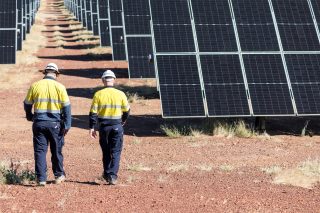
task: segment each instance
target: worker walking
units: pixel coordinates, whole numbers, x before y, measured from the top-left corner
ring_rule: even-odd
[[[114,88],[114,84],[116,77],[114,73],[109,69],[102,74],[102,81],[105,87],[105,88],[95,93],[92,103],[89,116],[89,123],[90,131],[89,133],[92,138],[96,138],[97,134],[95,130],[95,125],[99,123],[99,141],[103,156],[103,178],[111,185],[115,185],[117,180],[121,154],[123,143],[123,132],[124,134],[123,126],[129,116],[130,109],[126,95],[121,91]]]
[[[24,107],[26,114],[27,121],[33,121],[33,141],[34,149],[35,169],[38,185],[45,186],[47,179],[47,167],[46,156],[48,149],[48,144],[50,144],[52,168],[55,179],[55,183],[58,184],[65,180],[65,173],[63,163],[63,157],[62,150],[64,143],[64,138],[71,126],[71,106],[67,92],[64,86],[60,83],[56,81],[57,78],[60,73],[57,65],[53,63],[49,63],[46,67],[43,72],[45,76],[43,79],[32,84],[24,101]],[[34,107],[34,115],[32,112],[32,107]]]

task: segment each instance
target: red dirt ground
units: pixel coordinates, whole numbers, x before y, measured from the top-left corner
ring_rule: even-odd
[[[311,189],[287,185],[277,185],[272,182],[273,176],[262,172],[262,168],[278,165],[284,168],[292,168],[306,160],[319,158],[320,148],[320,137],[299,137],[292,134],[276,133],[269,138],[263,137],[255,137],[247,139],[222,137],[203,135],[196,137],[186,136],[173,139],[165,136],[160,129],[160,125],[167,122],[161,118],[160,102],[156,95],[131,103],[132,115],[126,127],[125,143],[121,163],[118,186],[110,186],[96,180],[102,174],[101,152],[97,140],[90,139],[88,132],[88,112],[94,92],[98,86],[102,86],[99,77],[106,68],[113,69],[119,77],[118,84],[125,84],[128,90],[133,90],[138,87],[149,87],[156,92],[155,82],[150,80],[128,80],[125,70],[127,66],[126,62],[112,62],[109,54],[104,55],[109,60],[103,60],[87,55],[87,42],[77,42],[72,40],[72,34],[62,34],[67,38],[63,47],[58,47],[53,38],[54,26],[61,25],[65,31],[72,16],[63,13],[57,0],[43,1],[39,15],[45,17],[45,22],[38,20],[35,26],[44,25],[48,28],[43,34],[48,41],[47,46],[40,49],[37,54],[40,60],[30,71],[30,79],[25,79],[26,83],[14,85],[8,90],[0,89],[0,117],[2,121],[0,125],[0,162],[7,162],[11,160],[33,169],[33,156],[31,123],[25,120],[22,102],[31,83],[42,78],[40,71],[49,62],[56,62],[63,72],[58,80],[65,85],[71,98],[73,118],[73,127],[67,136],[64,151],[67,181],[60,185],[49,184],[45,187],[37,187],[33,184],[21,185],[0,185],[0,212],[204,212],[320,212],[320,186],[316,185]],[[53,180],[50,163],[49,164],[49,180]],[[232,169],[222,169],[223,165],[231,166]],[[79,49],[69,48],[71,45]],[[48,163],[51,155],[47,155]]]

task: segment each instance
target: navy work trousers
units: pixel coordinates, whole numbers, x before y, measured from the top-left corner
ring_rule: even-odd
[[[121,153],[123,145],[123,128],[121,124],[117,124],[119,125],[105,126],[101,125],[99,129],[99,140],[102,151],[103,156],[103,160],[104,176],[109,177],[116,180],[119,169]]]
[[[52,168],[55,178],[65,174],[63,166],[63,159],[62,150],[64,143],[64,136],[62,132],[60,122],[44,121],[35,121],[33,124],[33,140],[34,148],[35,170],[38,182],[47,181],[47,167],[46,156],[48,149],[50,143],[51,156]]]

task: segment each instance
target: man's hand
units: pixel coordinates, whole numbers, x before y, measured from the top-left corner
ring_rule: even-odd
[[[63,131],[63,135],[66,136],[69,130],[70,129],[64,129]]]
[[[95,139],[97,136],[97,134],[95,130],[94,129],[90,129],[89,132],[90,137]]]
[[[31,113],[32,114],[28,114],[27,113],[26,118],[28,121],[33,121],[33,114]]]

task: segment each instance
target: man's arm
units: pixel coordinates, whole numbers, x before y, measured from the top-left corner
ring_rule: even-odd
[[[32,109],[33,105],[31,104],[26,104],[24,101],[24,109],[26,114],[26,118],[28,121],[32,121],[33,120],[33,116]]]
[[[98,121],[98,113],[97,115],[98,108],[98,104],[96,96],[94,96],[91,106],[89,116],[89,126],[90,130],[89,133],[92,138],[96,138],[97,134],[96,135],[95,127]]]
[[[26,97],[24,101],[24,108],[26,115],[26,117],[28,121],[32,121],[33,119],[33,115],[32,111],[33,103],[34,103],[33,100],[32,91],[32,87],[29,88],[31,89],[29,89]]]
[[[70,101],[66,90],[64,87],[63,91],[62,100],[62,111],[63,129],[63,133],[65,136],[71,127],[72,118],[71,117],[71,106]]]

